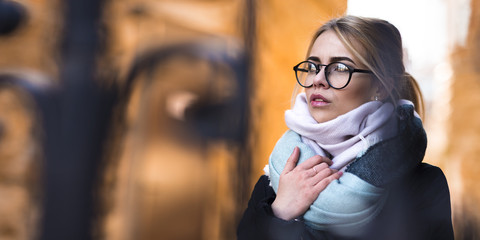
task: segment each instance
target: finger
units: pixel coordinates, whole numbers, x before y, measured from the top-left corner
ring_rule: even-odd
[[[331,166],[333,163],[334,162],[330,159],[326,157],[322,157],[322,162],[324,162],[328,164],[328,166]]]
[[[317,172],[313,177],[312,175],[312,184],[314,185],[321,181],[322,180],[330,176],[336,172],[332,169],[330,169],[326,163],[321,163],[321,164],[314,166],[314,167]]]
[[[307,159],[307,160],[297,166],[301,169],[304,170],[310,169],[322,162],[322,156],[318,155],[316,155],[314,156]]]
[[[319,173],[320,170],[316,167],[318,166],[314,166],[313,168],[303,170],[305,173],[307,178],[311,178],[315,176]],[[296,168],[299,169],[301,168]]]
[[[316,190],[317,191],[321,192],[322,191],[333,181],[338,179],[342,176],[342,172],[339,171],[339,172],[334,173],[318,182],[314,187]]]
[[[312,168],[314,166],[321,163],[321,162],[325,162],[328,166],[331,166],[333,164],[332,160],[326,157],[318,155],[316,155],[308,159],[304,162],[300,164],[301,168],[306,169]]]
[[[295,147],[292,153],[288,159],[285,165],[283,172],[285,172],[283,173],[292,171],[295,167],[298,161],[299,157],[300,151],[298,147]]]

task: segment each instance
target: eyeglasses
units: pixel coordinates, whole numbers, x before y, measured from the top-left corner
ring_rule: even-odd
[[[339,62],[332,62],[327,65],[321,64],[316,64],[310,61],[303,61],[292,68],[295,72],[297,81],[301,86],[305,88],[309,88],[313,86],[314,79],[316,75],[320,72],[322,66],[326,67],[325,68],[324,72],[326,80],[329,86],[335,89],[342,89],[346,87],[349,83],[351,79],[352,74],[356,72],[365,73],[372,73],[372,71],[360,69],[355,69],[343,63]]]

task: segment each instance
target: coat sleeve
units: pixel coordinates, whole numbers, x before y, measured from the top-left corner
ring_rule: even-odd
[[[454,238],[451,216],[451,208],[450,195],[447,181],[441,169],[427,164],[422,164],[422,166],[419,170],[419,173],[425,181],[419,181],[420,184],[414,189],[422,200],[416,207],[414,211],[418,211],[420,216],[424,216],[424,220],[430,227],[425,230],[425,239],[434,239],[449,240]]]
[[[454,240],[451,214],[450,195],[446,179],[440,168],[432,166],[423,162],[415,170],[415,171],[404,178],[390,191],[388,205],[384,208],[384,212],[369,226],[369,231],[360,237],[362,239],[379,239],[440,240]]]
[[[241,219],[237,231],[237,240],[274,239],[278,240],[287,239],[335,239],[327,233],[313,230],[309,228],[300,220],[296,220],[286,221],[274,216],[271,207],[271,205],[276,196],[273,190],[269,185],[268,176],[262,175],[255,186],[248,204],[248,206]]]

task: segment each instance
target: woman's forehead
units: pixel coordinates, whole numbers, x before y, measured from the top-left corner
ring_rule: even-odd
[[[319,35],[315,40],[309,53],[309,57],[318,58],[322,63],[330,61],[332,59],[336,59],[345,57],[353,60],[357,65],[359,62],[356,56],[337,35],[333,30],[327,30]],[[357,48],[355,50],[361,54],[364,52],[360,50],[359,43],[353,42],[353,47]]]
[[[358,67],[365,67],[365,65],[361,62],[360,58],[367,59],[366,52],[360,43],[360,42],[354,39],[348,39],[352,48],[348,47],[346,43],[340,39],[334,30],[327,30],[319,35],[315,40],[310,50],[309,57],[311,56],[320,57],[321,54],[324,57],[320,59],[322,62],[331,60],[329,58],[347,57],[353,60]],[[348,35],[343,37],[348,38]],[[355,49],[353,52],[351,48]],[[356,55],[359,54],[360,56]]]

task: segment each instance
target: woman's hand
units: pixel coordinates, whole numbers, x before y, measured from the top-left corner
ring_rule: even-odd
[[[295,165],[298,161],[300,151],[298,147],[295,147],[294,151],[287,161],[285,167],[280,176],[279,185],[276,198],[272,204],[272,209],[275,216],[285,220],[291,220],[305,213],[318,196],[320,192],[324,190],[331,181],[332,181],[341,177],[342,173],[329,168],[332,163],[331,159],[317,155],[310,158],[297,166]]]

